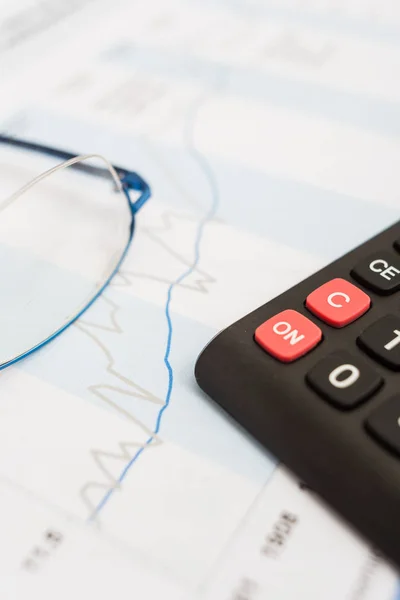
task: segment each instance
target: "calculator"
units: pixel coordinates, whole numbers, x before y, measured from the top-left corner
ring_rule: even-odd
[[[400,508],[400,221],[287,291],[239,320],[217,335],[200,354],[195,367],[195,376],[201,388],[243,427],[387,557],[400,568],[400,529],[398,516]]]

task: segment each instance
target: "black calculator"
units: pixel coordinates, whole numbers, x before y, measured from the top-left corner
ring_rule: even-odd
[[[271,301],[258,308],[217,335],[202,352],[196,363],[195,376],[200,387],[241,425],[352,525],[387,557],[400,568],[400,226],[399,222]]]

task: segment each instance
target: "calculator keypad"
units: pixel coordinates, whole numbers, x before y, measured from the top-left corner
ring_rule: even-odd
[[[383,380],[381,376],[374,371],[366,361],[346,351],[337,351],[323,358],[307,375],[306,379],[310,386],[320,395],[339,408],[344,409],[348,409],[353,408],[370,397],[382,386]]]
[[[358,281],[373,291],[381,295],[390,295],[400,290],[400,257],[391,252],[382,251],[369,256],[357,265],[356,265],[351,274]]]
[[[367,360],[346,350],[340,350],[328,354],[313,366],[306,375],[306,382],[318,395],[337,408],[344,410],[353,409],[370,398],[384,386],[384,379],[371,366]],[[322,331],[309,319],[297,311],[288,309],[267,320],[256,329],[255,340],[264,350],[283,363],[289,363],[303,357],[322,341]],[[371,298],[360,288],[343,278],[335,278],[325,283],[310,293],[305,299],[305,306],[309,312],[332,327],[343,328],[367,313],[371,307]],[[394,371],[400,371],[400,315],[389,314],[371,323],[355,341],[360,349],[379,363]],[[388,296],[400,290],[400,257],[395,253],[384,250],[370,255],[355,266],[350,274],[356,281],[382,296]],[[366,428],[376,439],[393,448],[400,454],[400,395],[380,407],[366,422]],[[393,244],[400,252],[400,239]]]

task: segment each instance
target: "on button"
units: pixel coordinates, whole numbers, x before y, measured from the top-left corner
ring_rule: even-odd
[[[256,329],[255,334],[255,341],[267,352],[282,362],[289,363],[303,356],[316,346],[322,340],[322,333],[321,329],[306,317],[294,310],[288,309],[267,320]]]

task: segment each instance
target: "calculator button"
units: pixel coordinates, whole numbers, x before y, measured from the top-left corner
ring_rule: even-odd
[[[265,322],[256,329],[255,334],[255,340],[264,350],[282,362],[289,363],[303,356],[315,347],[322,340],[322,331],[310,320],[295,310],[288,309],[276,315]]]
[[[383,379],[363,359],[353,355],[346,351],[337,351],[325,357],[307,374],[306,379],[310,386],[320,395],[336,406],[343,409],[351,409],[367,399],[383,385]]]
[[[318,288],[307,297],[306,302],[306,307],[323,321],[334,327],[339,328],[346,326],[360,317],[370,308],[371,302],[370,297],[357,287],[344,279],[338,278],[330,281]]]
[[[387,315],[376,322],[366,329],[357,340],[359,345],[367,352],[386,366],[396,371],[400,371],[400,317],[393,315]]]
[[[395,241],[394,246],[397,251],[400,252],[400,237],[399,239]]]
[[[381,295],[389,295],[400,290],[400,257],[393,253],[384,251],[375,253],[362,261],[352,270],[351,275],[358,281],[373,291]]]
[[[391,398],[373,412],[368,418],[365,424],[368,431],[379,441],[384,445],[388,447],[393,451],[400,455],[400,395]]]

